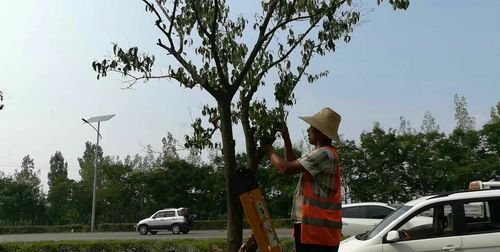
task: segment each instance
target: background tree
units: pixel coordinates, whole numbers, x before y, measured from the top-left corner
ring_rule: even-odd
[[[409,134],[415,134],[416,132],[416,131],[411,125],[410,121],[406,120],[402,115],[400,118],[400,126],[398,132],[398,133],[402,135]]]
[[[68,172],[67,170],[68,166],[67,162],[65,162],[64,158],[61,152],[60,151],[56,151],[56,153],[51,157],[50,162],[50,170],[48,174],[48,182],[49,188],[59,181],[63,181],[68,179]]]
[[[83,156],[80,158],[78,158],[78,162],[80,167],[79,173],[82,182],[87,184],[92,185],[93,181],[94,168],[95,152],[96,145],[91,143],[92,142],[86,142],[85,144],[85,148]],[[103,158],[102,160],[103,154],[102,148],[100,145],[98,151],[97,150],[98,156],[98,164],[102,164]]]
[[[10,224],[12,225],[16,224],[16,221],[19,217],[18,213],[18,209],[16,206],[16,202],[13,179],[10,177],[5,177],[1,171],[0,174],[0,221],[1,225],[6,225]]]
[[[71,194],[70,181],[68,178],[68,173],[67,171],[68,165],[60,151],[56,151],[56,153],[51,157],[50,162],[50,170],[48,174],[48,181],[49,189],[47,199],[48,204],[47,209],[50,221],[56,224],[66,224],[71,221],[67,219],[65,215],[66,215]]]
[[[38,176],[40,171],[35,171],[34,160],[27,154],[23,159],[20,170],[14,173],[14,195],[15,203],[14,203],[18,210],[19,219],[22,221],[30,221],[32,225],[39,219],[43,217],[45,213],[45,195],[42,194],[40,180]]]
[[[80,200],[79,202],[73,202],[74,206],[78,208],[78,212],[77,216],[84,223],[90,223],[91,219],[92,200],[93,180],[94,173],[95,151],[96,145],[86,141],[85,145],[85,149],[82,157],[77,159],[80,167],[79,172],[81,179],[74,187],[75,193],[77,194],[76,198]],[[98,157],[97,182],[98,186],[101,179],[100,172],[101,174],[101,165],[103,162],[103,151],[100,145],[97,152]],[[99,210],[98,209],[99,205],[96,199],[96,214]],[[96,198],[99,199],[98,191],[99,187],[97,187],[96,192]]]
[[[470,117],[467,108],[467,103],[465,97],[459,97],[456,93],[454,97],[455,109],[455,119],[457,122],[457,126],[455,127],[464,131],[470,131],[475,129],[475,120],[471,115]]]
[[[162,148],[164,157],[169,158],[179,158],[177,151],[177,146],[178,142],[169,131],[166,138],[165,136],[162,140]]]
[[[343,190],[342,196],[345,203],[347,203],[354,198],[353,191],[353,184],[359,177],[360,167],[367,167],[364,163],[364,153],[360,150],[355,141],[346,139],[342,139],[341,143],[338,149],[340,160],[341,174],[341,178]]]
[[[500,102],[497,102],[496,106],[492,107],[491,108],[490,112],[491,118],[491,122],[495,122],[500,120]]]
[[[360,135],[360,149],[363,151],[365,160],[359,168],[357,176],[359,178],[353,182],[353,193],[359,201],[379,201],[393,203],[398,202],[405,191],[403,178],[402,174],[403,168],[402,156],[398,140],[396,134],[396,130],[390,128],[386,133],[377,123],[371,132],[365,132]]]
[[[424,116],[421,126],[421,132],[425,134],[431,133],[434,132],[439,132],[439,130],[440,128],[435,119],[432,115],[430,111],[427,111]]]
[[[108,157],[99,165],[100,170],[99,174],[98,199],[98,206],[97,223],[107,222],[116,223],[121,223],[129,221],[131,212],[130,205],[130,192],[127,191],[127,178],[132,170],[130,166],[125,165],[119,161],[115,161]]]
[[[493,120],[492,122],[484,125],[480,133],[482,146],[478,146],[479,158],[483,160],[487,159],[488,161],[482,166],[485,167],[485,170],[489,170],[489,175],[487,171],[484,177],[480,178],[483,180],[487,180],[491,179],[500,180],[500,120]]]
[[[323,56],[334,51],[336,42],[342,38],[345,42],[350,41],[350,33],[359,20],[360,12],[351,8],[352,0],[340,1],[284,1],[274,0],[261,2],[262,12],[256,16],[252,27],[255,33],[246,38],[248,21],[242,15],[235,18],[229,14],[230,9],[224,1],[173,1],[157,0],[153,2],[142,0],[146,5],[146,10],[154,14],[157,20],[155,24],[162,34],[164,39],[158,39],[157,45],[164,49],[167,54],[178,62],[179,66],[170,66],[164,75],[153,74],[154,56],[139,53],[135,46],[125,51],[116,45],[113,46],[114,58],[93,62],[93,69],[98,72],[97,78],[106,76],[108,72],[118,72],[129,78],[131,86],[137,81],[158,78],[167,78],[177,80],[183,87],[192,88],[197,86],[208,92],[216,101],[216,107],[205,106],[201,114],[208,116],[209,128],[202,127],[201,119],[194,122],[194,136],[186,138],[187,144],[199,148],[216,146],[210,138],[217,129],[221,131],[226,183],[228,222],[228,251],[236,251],[242,240],[242,209],[237,195],[231,184],[236,168],[236,157],[232,126],[233,122],[240,121],[244,132],[247,158],[247,168],[255,171],[263,154],[258,152],[257,139],[265,132],[276,126],[275,122],[283,121],[286,117],[286,108],[295,102],[293,90],[303,78],[312,83],[329,72],[309,73],[307,69],[313,56]],[[260,86],[268,82],[274,84],[277,107],[268,106],[264,100],[255,100],[255,95]],[[409,0],[390,0],[394,8],[407,9]],[[236,103],[233,99],[239,91],[239,99]],[[278,76],[273,82],[270,76]],[[186,48],[193,49],[185,52]]]
[[[462,164],[459,168],[458,180],[463,183],[463,181],[467,182],[467,179],[482,180],[500,179],[500,120],[498,120],[498,109],[495,114],[493,107],[492,109],[491,118],[489,122],[485,124],[481,130],[477,132],[467,134],[464,141],[463,139],[464,144],[469,146],[469,158],[468,162]],[[497,103],[497,110],[500,104],[500,103]]]
[[[384,130],[377,122],[371,131],[362,133],[359,142],[343,139],[339,149],[345,195],[354,202],[365,201],[385,201],[398,204],[420,196],[465,189],[471,180],[483,180],[500,179],[500,122],[491,120],[479,130],[466,131],[456,129],[448,135],[438,131],[422,132],[400,132],[394,129]],[[129,156],[122,162],[119,157],[103,155],[99,171],[97,223],[123,222],[134,223],[162,208],[183,206],[190,208],[190,212],[198,215],[198,219],[225,219],[228,213],[222,206],[226,204],[224,158],[215,150],[211,150],[208,161],[200,165],[189,162],[188,158],[176,158],[148,148],[146,152],[133,158]],[[51,157],[51,170],[49,176],[49,195],[40,194],[38,174],[35,170],[34,161],[28,156],[23,158],[22,169],[9,176],[0,172],[0,225],[7,225],[88,224],[90,219],[91,186],[84,180],[76,182],[67,178],[67,186],[61,186],[67,175],[67,167],[61,152]],[[291,201],[297,180],[293,177],[283,176],[276,171],[267,160],[261,160],[256,174],[265,195],[273,218],[289,218]],[[246,153],[239,153],[236,157],[238,167],[245,166],[247,161]],[[296,154],[307,151],[300,142],[294,144]],[[82,156],[86,155],[92,146],[87,144]],[[51,207],[57,205],[61,211],[55,213]],[[283,148],[278,146],[278,151],[282,152]]]
[[[37,176],[37,171],[38,173],[40,172],[35,170],[34,161],[35,160],[31,159],[29,155],[26,155],[23,159],[22,161],[21,168],[18,172],[16,169],[15,178],[16,182],[25,183],[31,185],[38,185],[40,184],[40,180]]]

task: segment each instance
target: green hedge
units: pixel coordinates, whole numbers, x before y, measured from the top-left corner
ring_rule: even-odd
[[[0,226],[0,234],[10,234],[33,233],[49,233],[72,232],[90,232],[90,225],[55,225],[53,226]],[[96,225],[96,231],[101,232],[127,232],[134,231],[134,225],[137,223],[104,223]],[[226,220],[195,220],[193,227],[193,230],[203,230],[226,229]],[[278,219],[273,221],[275,228],[292,228],[291,220],[287,219]],[[250,228],[248,222],[244,220],[243,226],[246,228]]]
[[[204,220],[202,221],[195,221],[193,226],[193,230],[202,230],[221,229],[226,229],[227,225],[225,220]],[[275,228],[293,228],[291,220],[287,219],[276,219],[278,220],[273,220],[273,224]],[[243,228],[248,228],[249,230],[250,226],[247,220],[243,220]]]
[[[0,226],[0,234],[11,234],[34,233],[51,233],[72,232],[90,232],[90,225],[54,225],[52,226]]]
[[[8,251],[25,252],[31,251],[36,252],[120,252],[145,252],[149,251],[168,252],[196,252],[209,251],[215,247],[225,250],[226,246],[225,239],[194,240],[192,239],[180,239],[178,240],[114,240],[92,241],[55,241],[33,242],[25,243],[21,242],[11,243],[0,243],[0,252]]]
[[[117,240],[83,241],[56,241],[34,242],[22,242],[0,243],[0,252],[8,252],[12,251],[21,252],[150,252],[194,252],[225,251],[226,247],[226,239],[218,238],[216,239],[205,239],[201,240],[187,239],[163,240]],[[283,251],[294,251],[294,245],[292,239],[283,239],[281,243]]]
[[[99,232],[126,232],[135,231],[134,226],[137,223],[102,223],[104,224],[100,224],[96,225],[96,230]]]
[[[225,220],[195,220],[193,224],[193,230],[205,230],[222,229],[226,229],[227,225]]]

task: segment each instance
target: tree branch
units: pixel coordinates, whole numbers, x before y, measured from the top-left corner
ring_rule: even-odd
[[[242,103],[241,110],[241,121],[244,134],[245,140],[246,153],[249,154],[247,161],[247,169],[255,171],[257,167],[258,161],[255,160],[254,153],[258,153],[257,146],[254,133],[255,133],[250,124],[249,115],[249,103]],[[243,98],[243,95],[240,95],[240,99]]]
[[[171,37],[160,24],[162,21],[160,16],[153,5],[149,4],[146,0],[143,0],[151,7],[156,14],[158,18],[156,25],[165,35],[169,41],[171,48],[162,43],[159,38],[157,45],[163,48],[177,59],[178,62],[186,69],[193,79],[196,82],[203,88],[207,90],[215,99],[220,96],[219,92],[210,86],[207,79],[203,79],[197,72],[181,55],[181,51],[176,51],[174,47],[173,41]],[[175,20],[171,20],[172,23]],[[179,44],[183,44],[182,42]]]
[[[157,21],[155,23],[156,26],[163,32],[165,36],[169,37],[170,36],[159,24],[163,22],[163,20],[162,18],[156,9],[154,5],[146,0],[143,0],[143,1],[153,12],[157,17]],[[173,22],[173,20],[170,20],[170,22]]]
[[[245,102],[249,103],[251,100],[255,92],[257,91],[260,81],[263,77],[265,73],[266,72],[262,72],[260,73],[259,73],[257,79],[256,77],[255,85],[251,86],[249,90],[246,93],[241,91],[240,98],[240,100],[243,102],[241,103]],[[263,46],[262,50],[259,51],[262,52],[261,57],[263,57],[264,52],[267,51],[267,48],[269,45],[273,36],[274,36],[274,33],[270,35],[269,40],[268,38]],[[243,97],[241,97],[242,96],[243,94]]]
[[[172,38],[171,33],[167,32],[161,25],[163,22],[163,20],[159,13],[156,9],[154,5],[150,3],[146,0],[142,0],[153,12],[156,16],[157,17],[157,21],[155,22],[155,26],[163,33],[168,40],[170,45],[170,47],[163,47],[171,54],[173,54],[173,52],[177,52],[179,54],[183,51],[179,50],[176,50]],[[182,48],[182,40],[183,36],[178,32],[179,33],[180,43],[180,48]],[[171,25],[174,23],[174,19],[170,19]],[[178,1],[174,2],[178,4]],[[174,16],[171,17],[174,18]]]
[[[219,5],[218,0],[214,0],[214,16],[212,21],[211,32],[209,38],[211,46],[212,55],[213,55],[216,66],[217,71],[223,86],[228,87],[229,85],[229,81],[227,76],[224,72],[222,68],[221,61],[220,63],[219,50],[217,44],[217,39],[218,27],[217,18],[219,10]]]
[[[194,7],[192,8],[195,15],[196,20],[198,24],[200,27],[200,29],[204,35],[208,37],[206,38],[210,38],[211,35],[209,33],[207,29],[203,24],[199,16],[199,14],[197,8],[199,6],[196,6],[195,2],[196,1],[190,0],[191,4]]]
[[[123,89],[129,89],[138,81],[142,80],[157,79],[170,78],[175,79],[177,80],[175,76],[169,75],[150,76],[146,76],[138,77],[127,72],[126,74],[124,71],[117,70],[111,69],[107,71],[119,73],[123,75],[132,79],[133,80],[126,81],[124,82],[128,84],[128,86]]]
[[[172,14],[169,18],[167,11],[166,10],[161,4],[160,0],[156,0],[156,2],[159,7],[165,16],[170,22],[168,33],[169,35],[167,36],[171,37],[172,33],[172,30],[174,26],[175,14],[177,10],[177,8],[179,4],[179,0],[175,0],[174,3],[173,12],[172,10]],[[177,51],[179,54],[183,52],[183,33],[178,30],[177,26],[175,26],[175,30],[176,30],[179,36],[179,48]]]
[[[193,10],[195,14],[195,17],[200,28],[202,32],[208,38],[210,45],[210,49],[214,59],[216,66],[217,72],[220,78],[223,85],[228,87],[229,81],[227,76],[223,71],[220,59],[218,46],[217,45],[217,34],[218,28],[217,17],[219,10],[219,4],[217,0],[214,1],[214,16],[212,22],[211,28],[211,32],[208,32],[208,29],[205,27],[200,18],[197,10],[198,6],[195,5],[195,1],[191,0],[191,4],[193,5]]]
[[[215,98],[219,97],[219,92],[214,89],[210,87],[208,81],[200,76],[198,74],[194,67],[192,66],[182,57],[180,52],[175,50],[175,47],[172,40],[171,35],[161,26],[162,20],[160,15],[153,4],[149,3],[147,0],[143,0],[144,3],[149,6],[152,11],[154,12],[158,19],[155,24],[162,32],[166,36],[170,43],[171,47],[169,47],[162,43],[160,38],[156,44],[161,47],[176,58],[176,59],[188,72],[196,83],[198,83],[201,87],[205,89]],[[171,20],[172,23],[175,20]]]
[[[169,19],[170,23],[168,34],[172,35],[171,34],[173,27],[175,16],[176,10],[179,2],[176,0],[174,2],[174,6],[173,11],[171,16],[169,17],[167,12],[163,6],[161,4],[160,0],[156,0],[156,2],[159,7],[163,13],[166,18]]]
[[[307,35],[317,24],[321,20],[318,20],[308,28],[293,45],[292,45],[288,51],[275,61],[270,64],[267,68],[263,69],[259,75],[263,75],[272,68],[283,61],[288,58],[292,51],[294,51],[296,47],[300,44]]]
[[[199,76],[194,67],[183,58],[180,54],[175,51],[170,50],[167,46],[162,43],[160,39],[158,39],[157,45],[163,48],[171,53],[176,59],[188,72],[196,83],[197,83],[202,87],[208,91],[214,98],[218,98],[220,96],[219,92],[210,86],[207,79],[204,79],[200,76]]]
[[[270,4],[268,12],[265,18],[263,23],[260,27],[259,37],[256,42],[239,75],[233,83],[229,90],[231,94],[234,94],[240,86],[249,70],[250,70],[255,58],[257,55],[266,39],[265,34],[271,18],[274,12],[279,1],[277,0],[273,0]]]

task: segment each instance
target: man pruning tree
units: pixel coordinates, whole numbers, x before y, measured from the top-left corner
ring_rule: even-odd
[[[315,146],[313,150],[301,158],[295,158],[287,128],[280,129],[285,145],[285,158],[281,158],[271,144],[261,142],[261,147],[276,168],[284,174],[300,174],[300,178],[294,194],[291,216],[294,226],[295,247],[297,252],[303,252],[312,251],[316,252],[337,251],[341,236],[342,221],[341,212],[341,192],[340,169],[337,151],[333,143],[341,143],[337,132],[342,117],[327,106],[313,116],[299,117],[311,126],[307,130],[309,143]]]

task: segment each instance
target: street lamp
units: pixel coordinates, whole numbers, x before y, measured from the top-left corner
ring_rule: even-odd
[[[97,168],[98,162],[98,157],[99,139],[102,138],[99,131],[100,131],[100,122],[109,120],[110,119],[116,115],[114,114],[110,115],[108,115],[98,116],[92,117],[86,120],[87,119],[82,118],[83,122],[91,126],[97,133],[97,142],[95,150],[94,170],[93,179],[93,188],[92,207],[91,228],[91,232],[94,232],[95,216],[96,193]],[[97,122],[98,127],[97,128],[97,129],[90,123]]]

